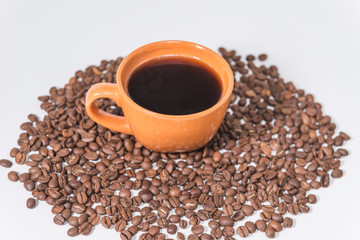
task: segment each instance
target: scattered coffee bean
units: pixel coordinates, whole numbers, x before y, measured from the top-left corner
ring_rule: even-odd
[[[1,166],[5,168],[10,168],[12,166],[12,162],[6,159],[1,159],[0,162],[0,166]]]
[[[273,228],[269,227],[267,229],[266,227],[265,233],[268,238],[275,238],[275,230]]]
[[[245,226],[249,231],[249,233],[254,233],[256,230],[256,226],[253,222],[249,221],[247,221],[246,223],[245,221]]]
[[[255,222],[257,230],[262,231],[260,232],[265,232],[265,231],[267,227],[266,222],[262,220],[258,220]]]
[[[77,236],[81,233],[79,233],[79,228],[75,227],[73,227],[69,229],[68,230],[67,232],[68,236],[73,237]]]
[[[10,171],[8,174],[8,179],[13,182],[17,182],[19,180],[18,173],[14,171]]]
[[[191,229],[192,233],[193,233],[197,235],[199,235],[204,232],[204,227],[201,225],[194,225],[194,227],[193,225]]]
[[[287,216],[284,220],[283,224],[285,228],[291,228],[293,225],[293,219],[288,217]]]
[[[230,217],[226,216],[222,216],[221,218],[220,216],[219,222],[222,227],[224,227],[228,226],[233,227],[234,225],[234,220]]]
[[[36,200],[33,198],[28,198],[26,204],[27,208],[32,209],[36,207]]]
[[[240,226],[239,228],[238,226],[237,233],[240,237],[245,238],[249,235],[249,231],[247,227],[243,226]]]
[[[267,55],[265,54],[260,54],[258,57],[259,60],[261,61],[265,61],[267,59]]]
[[[309,194],[307,198],[308,203],[313,204],[315,204],[317,201],[317,199],[315,195],[313,194]]]
[[[172,224],[168,226],[167,229],[167,233],[172,235],[176,233],[177,229],[177,226],[173,224]]]
[[[280,232],[283,228],[281,224],[279,222],[272,220],[268,223],[268,225],[269,227],[274,229],[276,232]]]
[[[335,178],[341,178],[343,175],[343,171],[339,169],[335,169],[331,174],[332,177]]]

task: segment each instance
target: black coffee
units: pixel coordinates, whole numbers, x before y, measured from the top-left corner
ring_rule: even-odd
[[[222,88],[219,80],[215,73],[198,63],[186,60],[172,59],[168,59],[154,61],[139,67],[130,77],[128,84],[128,92],[133,101],[147,109],[159,113],[171,115],[184,115],[199,112],[208,109],[217,103],[220,98]]]

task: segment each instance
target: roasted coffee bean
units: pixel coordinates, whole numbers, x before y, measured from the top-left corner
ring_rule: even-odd
[[[254,223],[250,221],[246,221],[248,222],[245,222],[245,226],[249,231],[249,233],[254,233],[256,231],[256,227]]]
[[[140,191],[138,196],[141,198],[144,203],[149,203],[153,198],[153,196],[152,192],[146,189]]]
[[[27,208],[32,209],[36,207],[36,200],[33,198],[28,198],[26,204]]]
[[[212,237],[215,239],[219,239],[221,238],[223,234],[221,229],[218,227],[214,228],[212,228],[211,233],[210,231]]]
[[[265,233],[268,238],[275,238],[275,230],[273,228],[269,227],[267,229],[266,227]]]
[[[64,217],[60,215],[56,215],[53,220],[55,224],[60,225],[64,225],[65,221],[66,221]]]
[[[28,191],[33,191],[35,189],[35,185],[33,181],[32,180],[28,180],[24,182],[24,188]]]
[[[230,237],[234,235],[235,232],[233,227],[227,226],[225,227],[224,227],[223,231],[223,235],[226,237]]]
[[[119,232],[123,231],[126,227],[127,224],[126,221],[121,219],[121,220],[118,221],[115,225],[115,229],[118,233]]]
[[[262,232],[266,232],[265,231],[267,227],[266,222],[262,220],[257,220],[255,223],[257,229]]]
[[[127,230],[125,230],[121,232],[120,235],[121,240],[130,240],[132,237],[131,233]]]
[[[309,194],[307,198],[307,201],[311,204],[315,204],[317,201],[317,199],[315,195],[313,194]]]
[[[92,230],[92,225],[88,222],[86,222],[82,224],[79,228],[79,233],[82,235],[88,235],[90,234]]]
[[[172,235],[176,233],[177,231],[177,226],[173,224],[172,224],[168,226],[167,229],[167,233]]]
[[[151,234],[153,236],[154,236],[160,232],[160,228],[157,226],[151,226],[148,231],[150,235]]]
[[[265,61],[267,59],[267,55],[265,54],[260,54],[258,57],[259,60],[261,61]]]
[[[283,229],[281,224],[279,222],[272,220],[268,223],[268,225],[271,229],[272,228],[277,232],[279,232]]]
[[[8,179],[13,182],[17,182],[19,179],[18,173],[14,171],[10,171],[8,174]]]
[[[187,226],[187,222],[185,220],[181,220],[179,223],[180,228],[185,229]]]
[[[185,240],[185,237],[182,233],[178,232],[177,235],[177,240]]]
[[[24,174],[20,174],[19,177],[20,182],[24,183],[26,181],[30,179],[30,177],[29,173],[22,173]]]
[[[343,171],[339,169],[334,169],[332,173],[331,174],[332,177],[335,178],[341,178],[343,175]]]
[[[70,228],[67,232],[68,236],[73,237],[77,236],[81,233],[79,233],[79,228],[75,227]]]
[[[249,235],[249,231],[248,228],[245,227],[245,226],[241,226],[237,228],[237,233],[240,237],[245,238]]]
[[[94,226],[98,224],[100,220],[100,216],[95,213],[93,214],[89,217],[89,223]]]
[[[291,228],[293,225],[293,219],[288,217],[287,216],[284,220],[283,224],[285,228]]]
[[[109,229],[111,226],[112,225],[111,220],[109,216],[105,216],[101,219],[101,223],[103,227]]]
[[[191,229],[192,233],[193,233],[197,235],[199,235],[204,232],[204,227],[201,225],[194,225],[194,227],[193,225]]]
[[[234,225],[234,221],[231,217],[225,216],[223,216],[219,218],[219,222],[222,227],[224,227],[228,226],[233,227]]]
[[[1,166],[5,168],[10,168],[12,166],[12,162],[6,159],[1,159],[0,162],[0,166]]]
[[[248,205],[244,205],[241,210],[245,213],[246,216],[250,216],[254,214],[254,208],[252,206]]]

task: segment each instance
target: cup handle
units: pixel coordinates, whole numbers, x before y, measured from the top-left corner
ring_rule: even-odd
[[[110,129],[116,131],[132,135],[133,134],[131,130],[128,122],[125,117],[113,115],[102,110],[95,106],[94,102],[98,99],[103,98],[107,98],[113,100],[121,108],[121,97],[118,88],[116,84],[108,83],[99,83],[92,86],[88,91],[86,97],[85,105],[87,113],[91,119],[105,127]]]

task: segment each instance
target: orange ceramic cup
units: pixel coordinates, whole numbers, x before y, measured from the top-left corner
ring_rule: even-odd
[[[189,42],[172,40],[174,41],[163,41],[151,43],[141,47],[132,52],[122,61],[117,72],[117,84],[101,83],[92,86],[88,92],[86,98],[86,110],[90,118],[103,126],[112,130],[128,134],[134,135],[140,143],[144,146],[155,151],[164,152],[182,152],[195,150],[204,146],[216,133],[225,115],[229,105],[230,98],[233,88],[233,74],[229,65],[222,57],[213,51],[201,45]],[[212,107],[203,111],[187,115],[167,115],[153,112],[142,107],[136,103],[129,97],[127,89],[127,82],[132,73],[141,65],[152,60],[162,58],[166,59],[168,57],[174,59],[174,57],[197,62],[211,69],[218,77],[221,83],[222,91],[219,101]],[[94,105],[94,101],[101,98],[106,98],[111,99],[122,108],[125,117],[112,115],[101,110]]]

